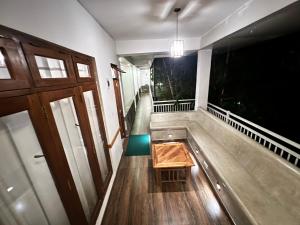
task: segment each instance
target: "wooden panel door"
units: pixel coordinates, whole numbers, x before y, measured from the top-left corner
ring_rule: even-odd
[[[19,89],[30,88],[30,76],[26,61],[22,52],[21,46],[15,41],[11,39],[0,36],[0,91],[3,91]]]
[[[0,222],[7,225],[14,224],[22,224],[24,221],[29,224],[52,225],[70,224],[75,225],[87,225],[83,210],[79,200],[71,174],[68,168],[66,159],[64,155],[53,143],[54,140],[50,134],[45,115],[37,95],[24,96],[0,99],[0,139],[1,145],[0,152],[1,156],[0,161],[0,187],[7,190],[0,193],[0,199],[1,205],[8,209],[0,211]]]

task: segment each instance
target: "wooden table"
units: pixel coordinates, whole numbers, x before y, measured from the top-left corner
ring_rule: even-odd
[[[162,182],[185,182],[191,174],[191,168],[194,164],[189,152],[186,147],[185,143],[175,142],[168,142],[170,143],[152,144],[152,151],[153,167],[155,170],[157,183],[159,184]]]

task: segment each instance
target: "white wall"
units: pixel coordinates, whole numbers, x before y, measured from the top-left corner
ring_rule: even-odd
[[[134,65],[124,58],[122,56],[120,59],[120,66],[122,70],[126,72],[121,74],[122,88],[123,96],[124,112],[125,116],[130,108],[130,107],[134,101],[135,105],[135,97],[138,92],[140,85],[139,87],[140,77],[140,69],[139,69]]]
[[[292,3],[298,0],[249,0],[249,1],[226,18],[215,26],[205,34],[201,38],[201,48],[208,47],[206,46],[210,45],[224,37],[241,29],[267,16],[285,7]]]
[[[141,69],[140,72],[139,83],[139,87],[146,85],[149,85],[150,88],[150,69]]]
[[[210,77],[211,65],[212,49],[207,49],[203,50],[198,50],[197,74],[195,101],[195,109],[197,109],[201,108],[206,110],[207,108],[208,99],[209,85]]]
[[[115,99],[111,76],[110,63],[118,64],[115,49],[115,42],[98,24],[76,0],[1,0],[0,9],[0,23],[5,26],[10,27],[55,43],[82,53],[95,57],[96,61],[99,78],[99,82],[101,90],[101,96],[108,139],[109,144],[111,142],[119,126],[115,102],[111,99]],[[116,171],[122,152],[122,147],[121,140],[118,136],[117,142],[110,151],[114,172]],[[109,188],[103,204],[98,222],[100,223],[108,197],[110,190]],[[111,85],[108,88],[107,81],[108,79]]]
[[[139,88],[139,82],[138,82],[140,74],[140,69],[139,69],[135,66],[133,64],[133,68],[134,82],[134,88],[135,96],[138,92]]]
[[[124,112],[124,116],[126,115],[132,104],[134,100],[135,95],[134,82],[134,78],[132,70],[132,65],[128,64],[125,65],[121,63],[120,65],[122,70],[126,72],[121,74],[121,79],[123,95]]]

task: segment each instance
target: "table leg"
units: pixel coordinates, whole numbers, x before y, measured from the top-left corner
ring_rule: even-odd
[[[161,170],[160,169],[156,169],[156,181],[158,185],[161,185]]]
[[[191,176],[191,167],[186,167],[185,171],[186,169],[186,180],[188,180]]]

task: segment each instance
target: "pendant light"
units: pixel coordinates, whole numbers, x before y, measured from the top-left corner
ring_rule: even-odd
[[[173,41],[171,47],[171,57],[177,58],[183,56],[183,40],[179,40],[178,37],[178,13],[179,13],[181,9],[179,8],[175,8],[174,11],[176,14],[176,40]]]

